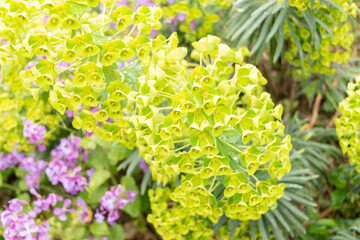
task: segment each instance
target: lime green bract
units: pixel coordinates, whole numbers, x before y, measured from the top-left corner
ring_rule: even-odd
[[[356,82],[348,84],[348,96],[343,101],[339,103],[339,106],[341,114],[340,118],[336,119],[336,129],[337,133],[343,153],[349,155],[349,160],[351,165],[356,165],[357,172],[360,172],[360,156],[359,141],[360,135],[358,131],[360,124],[360,117],[359,113],[360,101],[360,91],[359,93],[360,85],[360,77],[357,77]]]

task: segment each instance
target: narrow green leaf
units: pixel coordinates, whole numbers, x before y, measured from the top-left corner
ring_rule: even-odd
[[[213,236],[215,236],[218,231],[228,220],[228,218],[224,215],[220,217],[218,221],[213,227]]]
[[[284,48],[284,27],[283,25],[279,27],[277,42],[277,45],[273,59],[273,62],[276,62],[278,59],[280,55]]]
[[[240,221],[238,220],[230,220],[229,227],[230,233],[229,240],[233,240],[234,238],[235,232],[238,227],[240,223]]]
[[[311,201],[299,196],[295,194],[290,192],[286,192],[287,195],[295,202],[300,203],[298,204],[303,204],[307,206],[316,207],[317,205],[317,204]]]
[[[283,26],[284,25],[284,21],[287,11],[288,8],[286,7],[282,9],[279,14],[276,18],[276,19],[268,35],[267,36],[265,41],[268,42],[270,41],[278,30],[279,28],[279,26]]]
[[[338,4],[331,0],[322,0],[322,2],[323,2],[338,9],[344,13],[346,16],[346,13],[343,8],[338,5]]]
[[[129,176],[133,173],[134,169],[137,167],[139,162],[140,162],[139,151],[138,149],[137,149],[132,152],[132,154],[128,157],[130,162],[130,163],[127,170],[126,175]]]
[[[282,211],[283,216],[287,219],[288,219],[295,228],[299,229],[302,233],[306,233],[306,231],[301,222],[289,211],[284,207],[282,206],[283,207],[278,208],[281,213]]]
[[[254,32],[256,28],[258,28],[260,24],[264,21],[265,18],[271,14],[271,9],[275,7],[273,5],[271,8],[266,11],[262,13],[262,15],[257,18],[255,22],[252,22],[252,23],[251,27],[247,28],[247,29],[242,36],[238,44],[236,45],[239,47],[243,45],[250,36]]]
[[[294,236],[294,234],[291,227],[290,227],[288,223],[284,218],[281,213],[277,209],[273,209],[271,212],[274,214],[281,224],[291,236]]]
[[[147,187],[148,183],[151,182],[151,172],[149,168],[148,170],[144,176],[142,181],[141,184],[140,188],[141,192],[141,195],[144,195]]]
[[[269,234],[269,230],[267,229],[265,229],[263,218],[262,216],[261,218],[257,220],[258,224],[259,230],[263,239],[264,240],[270,240]]]
[[[277,0],[270,0],[265,3],[255,11],[251,13],[251,16],[257,16],[257,17],[262,14],[264,14],[264,12],[270,10],[268,9],[273,9],[269,6],[276,4],[275,7],[277,4]]]
[[[251,221],[250,226],[250,240],[256,240],[257,228],[257,226],[256,221]]]
[[[269,212],[268,212],[264,215],[265,217],[270,223],[272,231],[272,233],[274,233],[276,240],[285,240],[285,238],[281,232],[281,230],[280,230],[278,225],[274,217],[271,212],[270,210]]]
[[[283,205],[290,211],[303,220],[308,220],[308,216],[300,210],[295,206],[289,202],[285,200],[281,199],[280,198],[279,203],[281,203]]]
[[[317,18],[316,17],[316,22],[319,24],[328,32],[332,39],[334,38],[333,32],[331,30],[324,22]]]
[[[265,22],[262,27],[259,35],[256,42],[255,43],[251,51],[252,56],[253,55],[264,41],[264,39],[269,29],[269,26],[271,22],[273,17],[270,15],[265,21]]]
[[[304,63],[304,55],[302,47],[300,42],[295,32],[294,31],[293,27],[291,25],[289,18],[286,19],[287,22],[292,36],[298,49],[299,54],[301,62],[301,65],[305,64]]]
[[[313,10],[309,9],[306,11],[301,11],[301,13],[303,17],[307,23],[310,29],[310,31],[312,38],[314,38],[314,34],[316,30],[316,23],[315,18],[313,14]],[[308,12],[309,16],[307,14]]]

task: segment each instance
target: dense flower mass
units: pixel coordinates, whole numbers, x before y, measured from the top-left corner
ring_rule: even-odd
[[[68,138],[62,138],[59,145],[51,151],[51,160],[45,170],[46,174],[53,185],[61,183],[65,190],[67,192],[74,195],[84,190],[87,186],[90,178],[93,173],[91,171],[87,173],[88,178],[83,176],[82,166],[77,166],[80,156],[82,159],[82,161],[87,161],[88,157],[87,153],[79,146],[80,138],[76,136],[72,136]]]
[[[44,141],[45,137],[46,130],[45,126],[41,125],[39,125],[36,123],[32,123],[30,119],[26,120],[24,119],[23,135],[29,138],[29,143],[39,145],[39,150],[41,151],[45,150],[45,146],[41,143]]]
[[[121,185],[116,185],[118,186],[112,186],[109,191],[108,190],[100,200],[100,212],[97,208],[96,212],[95,217],[98,222],[102,222],[105,218],[104,214],[105,215],[107,214],[106,220],[110,225],[114,225],[119,218],[120,217],[119,210],[120,210],[125,206],[129,204],[135,200],[137,195],[136,191],[129,190],[125,192]]]
[[[9,201],[9,205],[5,206],[5,210],[1,212],[0,216],[1,218],[1,223],[5,230],[3,235],[6,240],[24,239],[43,240],[51,240],[48,236],[49,226],[48,222],[44,221],[40,224],[36,222],[36,218],[37,214],[35,211],[25,211],[25,205],[28,204],[26,200],[13,199]]]
[[[360,165],[359,138],[359,134],[357,130],[360,125],[360,119],[358,110],[360,105],[360,97],[359,93],[360,85],[360,77],[357,77],[355,83],[349,83],[348,88],[348,96],[343,101],[339,103],[339,107],[341,112],[341,117],[336,120],[336,130],[340,141],[340,145],[343,153],[349,155],[349,160],[351,165],[356,165],[357,172],[360,172]]]

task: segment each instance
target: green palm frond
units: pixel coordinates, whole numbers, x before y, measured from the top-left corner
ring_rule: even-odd
[[[316,50],[319,51],[320,45],[320,41],[322,38],[320,30],[321,27],[325,29],[327,34],[334,38],[334,34],[327,24],[316,16],[321,15],[325,16],[334,22],[331,16],[317,9],[313,8],[315,1],[311,1],[310,7],[306,10],[299,12],[295,7],[291,7],[288,0],[283,0],[279,5],[277,0],[236,0],[230,13],[231,16],[227,23],[225,31],[225,38],[231,42],[238,48],[246,44],[251,50],[252,55],[254,56],[257,62],[265,50],[270,46],[270,56],[275,63],[285,52],[285,48],[284,27],[286,22],[290,30],[291,35],[296,45],[301,62],[303,63],[304,59],[304,53],[302,49],[301,44],[297,35],[290,23],[296,22],[300,27],[308,30],[311,34],[311,44],[314,45]],[[338,9],[345,13],[343,9],[333,1],[329,0],[321,0],[321,2],[332,8]]]

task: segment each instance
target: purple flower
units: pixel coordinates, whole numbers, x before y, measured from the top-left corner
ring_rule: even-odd
[[[117,26],[115,22],[111,22],[110,24],[110,28],[116,28],[116,26]]]
[[[101,222],[105,219],[104,215],[107,214],[107,221],[110,225],[114,225],[119,218],[120,217],[119,212],[120,209],[134,201],[137,195],[137,193],[133,191],[129,190],[125,193],[121,185],[116,185],[118,186],[112,186],[109,191],[108,190],[100,200],[100,212],[97,208],[96,212],[95,217],[97,221]]]
[[[143,5],[150,7],[157,5],[151,1],[153,0],[137,0],[136,5],[135,9],[136,8],[137,8]]]
[[[136,191],[128,190],[127,192],[126,190],[126,195],[127,195],[130,202],[132,202],[136,199],[137,195],[137,192]]]
[[[86,130],[85,136],[87,137],[91,137],[93,134],[93,132],[87,132]]]
[[[74,112],[70,110],[66,110],[66,114],[68,118],[72,118],[74,116]]]
[[[64,62],[63,61],[58,63],[57,62],[57,67],[64,68],[68,68],[70,65],[70,63]]]
[[[102,223],[105,218],[103,214],[100,213],[98,209],[96,209],[96,214],[94,216],[96,220],[98,223]]]
[[[45,16],[44,15],[43,20],[46,25],[49,18],[49,16]]]
[[[126,6],[127,6],[127,0],[120,0],[122,1],[117,1],[116,4],[117,7]]]
[[[38,232],[38,226],[36,225],[31,224],[31,226],[29,222],[25,222],[24,225],[24,230],[20,231],[19,235],[22,237],[24,237],[26,239],[37,239],[35,238],[34,238],[33,234]]]
[[[25,70],[28,70],[32,68],[30,67],[37,66],[35,65],[39,62],[37,61],[32,61],[28,62],[29,63],[25,66]]]
[[[65,199],[63,203],[63,207],[61,208],[54,208],[53,213],[58,216],[59,220],[61,221],[65,221],[67,218],[66,214],[67,212],[70,213],[74,211],[73,207],[68,209],[68,208],[71,204],[71,199]]]
[[[48,240],[51,238],[47,237],[49,229],[49,225],[45,220],[42,225],[36,224],[35,220],[37,216],[35,211],[24,212],[23,213],[24,209],[22,205],[26,205],[28,201],[16,199],[9,200],[9,206],[5,206],[5,210],[0,213],[0,218],[2,225],[5,230],[3,231],[3,235],[5,239],[17,240],[20,239],[31,239]]]
[[[190,26],[191,30],[195,30],[196,22],[196,20],[192,20],[194,21],[191,21]]]
[[[1,39],[1,45],[7,44],[8,42],[9,41],[5,39]]]
[[[26,204],[27,202],[28,201],[17,199],[13,199],[8,202],[9,204],[9,205],[8,209],[13,212],[16,213],[20,213],[23,209],[22,205],[20,204]]]
[[[77,200],[78,200],[76,206],[79,207],[80,207],[79,212],[79,214],[81,222],[85,223],[88,222],[88,215],[89,217],[88,207],[85,202],[81,197],[78,197]]]
[[[186,16],[184,13],[182,13],[178,15],[177,18],[180,22],[183,22],[185,20]]]
[[[89,178],[90,180],[91,178],[95,172],[95,169],[93,168],[91,168],[87,170],[86,173],[86,174]]]
[[[89,180],[82,176],[82,166],[77,166],[78,162],[78,158],[82,155],[82,160],[85,161],[88,159],[87,152],[79,146],[80,138],[76,136],[72,136],[68,138],[64,138],[60,140],[60,144],[51,152],[52,158],[48,166],[45,170],[46,174],[53,185],[60,183],[62,184],[66,192],[74,195],[86,188],[88,184]]]
[[[38,194],[34,188],[32,188],[28,191],[32,194],[37,197],[37,201],[36,199],[33,203],[34,207],[34,211],[37,213],[41,213],[42,211],[46,211],[50,209],[50,206],[55,206],[57,202],[58,201],[62,201],[63,199],[62,197],[51,192],[45,200],[40,194]]]
[[[29,173],[25,177],[25,181],[26,179],[27,184],[30,188],[34,187],[39,188],[40,180],[41,177],[47,165],[47,162],[40,160],[36,162],[35,161],[33,157],[26,157],[28,158],[23,158],[20,162],[19,167],[23,168],[23,169]]]
[[[39,125],[36,123],[32,123],[31,120],[25,120],[24,116],[23,118],[23,123],[24,127],[23,130],[23,134],[24,136],[29,138],[29,143],[38,145],[42,143],[45,137],[44,136],[46,132],[46,130],[45,126],[41,125]]]
[[[0,155],[0,171],[2,171],[8,168],[12,168],[19,162],[24,158],[25,158],[25,155],[22,153],[18,153],[17,150],[14,150],[10,153],[12,154],[4,154]]]
[[[149,166],[144,159],[141,159],[139,163],[139,167],[142,169],[143,173],[145,173],[149,170]]]
[[[124,69],[125,65],[125,62],[120,62],[118,66],[119,70],[120,70]]]
[[[46,199],[47,203],[51,206],[55,206],[58,200],[59,201],[63,201],[63,197],[55,194],[56,193],[50,193]]]

